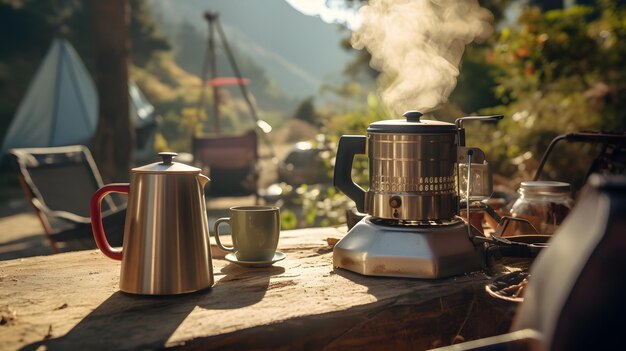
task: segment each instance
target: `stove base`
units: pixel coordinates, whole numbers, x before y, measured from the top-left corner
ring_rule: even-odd
[[[483,269],[484,265],[484,253],[482,247],[476,247],[471,241],[468,236],[466,224],[461,221],[447,225],[431,225],[411,227],[407,226],[392,226],[374,223],[367,217],[359,222],[349,231],[347,235],[336,244],[333,251],[333,266],[365,275],[434,279],[452,276]]]

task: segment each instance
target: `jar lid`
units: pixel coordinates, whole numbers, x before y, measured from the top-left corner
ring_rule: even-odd
[[[184,164],[171,161],[179,154],[172,152],[162,152],[158,154],[162,159],[162,162],[158,162],[135,168],[133,168],[131,172],[138,173],[170,174],[199,174],[201,171],[201,169]]]
[[[568,194],[570,191],[570,185],[569,183],[554,181],[525,181],[521,183],[520,190],[526,194],[547,195],[557,195]]]
[[[420,118],[423,114],[417,111],[408,111],[404,113],[405,119],[397,119],[378,121],[370,124],[367,130],[370,133],[449,133],[453,133],[457,130],[455,124],[440,121],[430,120],[424,120]]]

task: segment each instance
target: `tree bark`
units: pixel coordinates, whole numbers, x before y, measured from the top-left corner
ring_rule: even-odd
[[[99,121],[93,144],[94,153],[99,169],[107,181],[128,181],[128,172],[132,165],[135,135],[129,111],[128,78],[128,68],[130,56],[129,23],[129,5],[127,0],[92,0],[90,4],[94,46],[95,79],[99,98]]]

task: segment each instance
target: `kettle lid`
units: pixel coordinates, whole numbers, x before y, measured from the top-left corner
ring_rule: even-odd
[[[419,118],[424,114],[417,111],[406,111],[403,116],[407,119],[396,119],[379,121],[370,124],[367,130],[368,132],[379,133],[452,133],[456,131],[456,127],[454,124],[440,121],[430,120],[423,120]]]
[[[160,152],[158,155],[162,158],[162,162],[158,162],[135,168],[132,169],[132,172],[138,173],[173,174],[197,174],[201,172],[201,169],[184,164],[171,161],[179,154],[172,152]]]

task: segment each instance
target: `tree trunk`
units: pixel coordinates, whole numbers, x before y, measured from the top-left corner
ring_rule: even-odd
[[[130,55],[129,24],[129,5],[127,0],[91,0],[90,5],[94,44],[95,64],[95,77],[99,100],[99,121],[93,144],[94,153],[98,166],[104,177],[108,181],[127,181],[133,158],[134,142],[134,131],[129,112],[128,75],[128,67]]]

